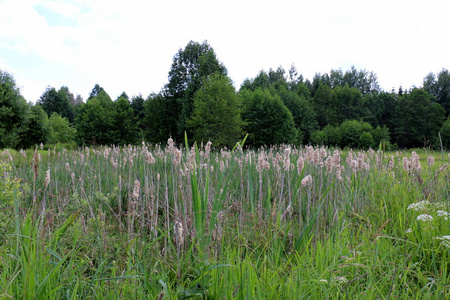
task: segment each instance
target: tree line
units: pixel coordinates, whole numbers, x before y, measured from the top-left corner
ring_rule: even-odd
[[[256,147],[266,145],[286,143],[323,145],[358,148],[377,147],[382,143],[392,148],[433,147],[439,148],[442,141],[444,147],[450,149],[450,74],[445,68],[437,74],[430,73],[424,79],[422,87],[413,87],[407,90],[385,91],[379,87],[376,74],[365,70],[332,70],[327,74],[317,74],[310,80],[305,78],[293,67],[287,71],[280,67],[276,70],[262,71],[253,78],[245,80],[237,92],[227,73],[227,69],[218,59],[212,47],[206,42],[200,43],[192,41],[174,55],[173,62],[168,75],[168,82],[159,93],[154,93],[145,98],[141,95],[130,97],[124,92],[114,101],[100,85],[96,84],[85,102],[79,95],[75,97],[65,85],[58,90],[49,86],[36,103],[27,103],[21,94],[12,75],[0,70],[0,148],[28,148],[40,144],[70,143],[74,145],[119,145],[134,144],[142,142],[163,143],[170,137],[181,142],[186,134],[190,140],[205,143],[210,140],[214,146],[231,146],[248,133],[247,144]]]

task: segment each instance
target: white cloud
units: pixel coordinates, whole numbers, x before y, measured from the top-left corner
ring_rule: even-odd
[[[280,65],[288,69],[293,62],[299,71],[307,78],[312,78],[315,72],[328,72],[333,68],[348,69],[351,65],[376,72],[383,88],[388,89],[402,85],[407,88],[413,84],[420,85],[424,76],[430,71],[437,72],[443,67],[450,68],[450,62],[447,54],[450,50],[445,38],[447,32],[445,1],[435,0],[427,1],[344,1],[237,1],[215,2],[203,0],[138,1],[44,0],[3,0],[0,4],[0,49],[14,49],[18,55],[34,55],[42,60],[39,66],[30,64],[29,69],[39,68],[39,72],[27,72],[43,74],[40,78],[31,78],[23,68],[16,67],[7,57],[3,59],[3,65],[8,64],[17,79],[24,87],[23,92],[28,99],[36,99],[45,89],[46,85],[56,86],[67,85],[73,91],[86,97],[94,85],[99,82],[114,99],[124,90],[131,96],[140,92],[145,96],[162,88],[167,79],[173,55],[191,40],[200,41],[207,40],[228,69],[231,77],[238,86],[246,77],[255,77],[260,69],[276,68]],[[75,26],[50,26],[48,20],[34,9],[38,4],[55,13],[74,20]]]

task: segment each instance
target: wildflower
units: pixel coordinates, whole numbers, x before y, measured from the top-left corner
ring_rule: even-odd
[[[442,217],[445,219],[443,220],[448,220],[450,216],[450,213],[442,210],[437,210],[437,215],[438,217]]]
[[[427,206],[432,204],[430,202],[426,200],[423,200],[416,203],[410,204],[407,209],[408,210],[422,211],[422,210],[426,209]]]
[[[139,181],[140,180],[135,180],[134,185],[134,187],[132,197],[135,201],[136,200],[139,198],[140,189],[140,185],[141,185]]]
[[[430,215],[426,214],[422,214],[417,217],[417,221],[419,221],[428,222],[433,220],[433,217]]]
[[[348,280],[343,276],[338,276],[340,277],[336,277],[335,280],[338,284],[343,284],[348,282]]]
[[[311,185],[312,183],[312,179],[311,175],[308,175],[302,179],[301,184],[303,186]]]
[[[440,240],[442,241],[441,244],[445,247],[450,248],[450,235],[446,235],[448,236],[436,237],[434,238]]]
[[[404,232],[407,234],[411,233],[414,231],[410,228],[409,228]]]
[[[44,146],[42,142],[40,145],[40,149],[43,150]]]

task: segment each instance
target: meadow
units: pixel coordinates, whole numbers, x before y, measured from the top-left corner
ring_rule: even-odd
[[[143,144],[138,146],[85,148],[70,150],[59,148],[45,150],[39,148],[22,151],[5,150],[0,153],[0,299],[354,299],[448,299],[450,295],[450,229],[449,166],[450,154],[423,150],[394,152],[343,150],[319,147],[286,145],[243,150],[244,140],[233,149],[211,149],[211,145],[176,145],[170,138],[166,146]]]

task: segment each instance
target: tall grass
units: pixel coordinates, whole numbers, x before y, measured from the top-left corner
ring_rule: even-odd
[[[2,220],[0,255],[0,298],[92,299],[141,298],[147,299],[220,298],[232,299],[369,298],[386,298],[443,299],[450,296],[450,273],[449,169],[439,153],[407,153],[363,152],[285,145],[243,151],[243,142],[233,149],[210,149],[211,145],[175,145],[170,139],[167,145],[147,145],[123,147],[82,148],[75,150],[30,150],[18,152],[3,151],[0,155],[2,161],[0,205]]]

